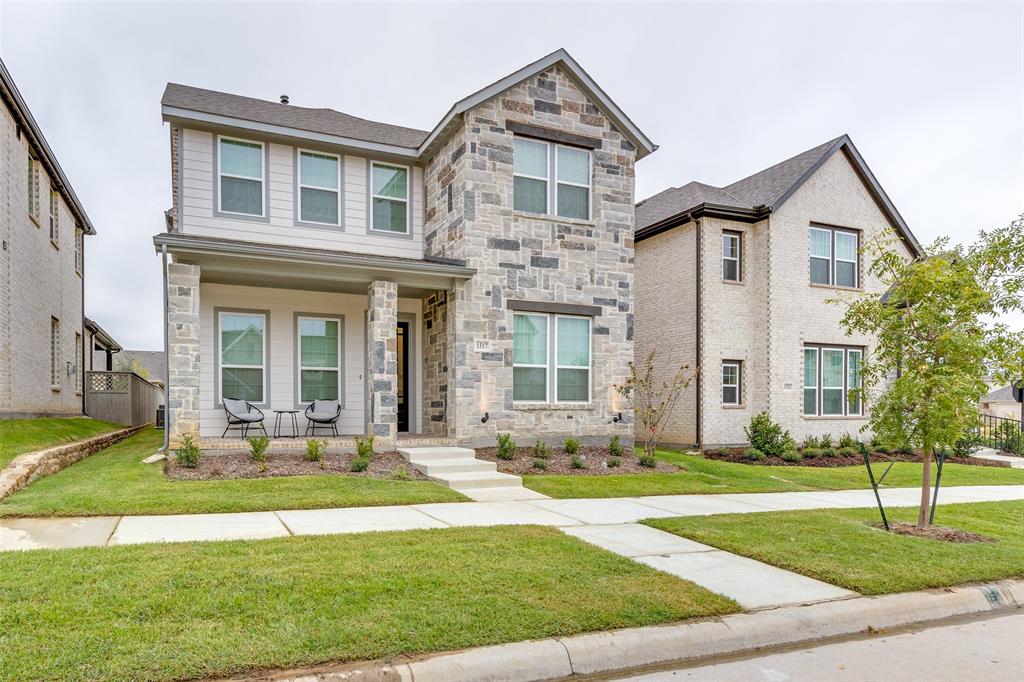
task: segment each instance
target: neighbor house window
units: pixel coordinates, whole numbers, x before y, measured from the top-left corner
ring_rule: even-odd
[[[526,313],[516,313],[513,320],[513,399],[522,402],[550,402],[571,402],[589,402],[591,392],[591,319],[581,317]]]
[[[741,280],[741,232],[723,232],[722,238],[723,254],[723,280],[737,282]]]
[[[550,206],[554,207],[554,214],[560,217],[586,220],[590,218],[591,188],[591,154],[588,150],[517,137],[514,141],[513,173],[514,181],[513,207],[518,211],[541,214],[552,213]],[[553,176],[555,180],[553,188],[548,183]]]
[[[741,362],[737,361],[722,361],[722,405],[741,405]]]
[[[404,234],[409,234],[409,169],[405,167],[373,162],[371,168],[372,202],[371,229],[377,231]]]
[[[40,215],[40,175],[39,162],[29,154],[28,161],[27,186],[28,210],[29,215],[38,222]]]
[[[49,205],[49,232],[51,241],[59,245],[59,193],[51,191]]]
[[[75,389],[77,394],[81,394],[83,385],[83,378],[84,370],[82,362],[83,360],[83,352],[82,335],[79,333],[75,333],[75,370],[76,374],[75,381]]]
[[[60,321],[56,318],[51,318],[50,351],[51,387],[58,390],[60,386],[60,366],[61,347],[60,338]]]
[[[74,255],[75,263],[75,272],[82,275],[84,264],[84,232],[80,227],[76,226],[75,231],[75,251]]]
[[[219,137],[218,146],[219,200],[219,208],[220,212],[264,217],[264,143]]]
[[[261,404],[265,400],[266,359],[266,315],[259,313],[237,312],[219,312],[219,322],[220,394],[221,398],[238,399]]]
[[[340,203],[340,157],[330,154],[306,151],[299,151],[299,221],[328,225],[339,225],[341,212]]]
[[[810,279],[811,283],[835,285],[854,288],[858,286],[858,234],[854,231],[817,227],[812,227],[809,232],[810,240]]]
[[[862,416],[862,403],[859,397],[851,395],[851,391],[860,387],[863,349],[823,347],[804,347],[803,414],[811,416]]]
[[[300,317],[297,319],[299,344],[298,361],[299,402],[303,404],[319,399],[328,400],[338,400],[340,395],[341,331],[341,320],[337,318]]]

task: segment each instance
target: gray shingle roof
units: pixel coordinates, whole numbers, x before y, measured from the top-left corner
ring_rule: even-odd
[[[168,82],[161,101],[162,105],[262,123],[413,149],[417,148],[427,136],[429,132],[364,119],[326,108],[308,108],[225,93]]]
[[[772,207],[783,197],[834,147],[846,137],[840,136],[727,186],[719,188],[697,182],[692,182],[677,188],[670,188],[643,201],[636,208],[636,230],[642,229],[706,203],[744,209],[753,209],[760,206]]]
[[[981,398],[981,402],[1016,402],[1012,394],[1012,388],[1010,385],[994,390]]]

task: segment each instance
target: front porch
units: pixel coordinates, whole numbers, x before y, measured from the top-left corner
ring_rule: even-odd
[[[455,438],[447,436],[438,436],[427,434],[397,433],[392,449],[423,447],[454,446],[456,442]],[[200,447],[205,450],[248,450],[249,443],[241,437],[214,437],[202,437],[199,441]],[[301,435],[297,437],[272,437],[272,428],[267,430],[271,436],[268,450],[272,452],[291,451],[297,449],[305,450],[307,438]],[[337,437],[317,435],[316,438],[326,441],[328,449],[345,451],[356,450],[356,436],[341,436]],[[251,431],[249,436],[259,433]]]

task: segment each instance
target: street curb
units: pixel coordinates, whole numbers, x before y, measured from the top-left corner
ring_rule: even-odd
[[[712,620],[618,630],[476,648],[399,663],[371,662],[251,678],[296,682],[399,680],[406,682],[537,682],[579,675],[603,673],[753,651],[765,648],[806,643],[972,615],[1024,608],[1024,580],[1007,580],[993,583],[840,600],[735,614]]]

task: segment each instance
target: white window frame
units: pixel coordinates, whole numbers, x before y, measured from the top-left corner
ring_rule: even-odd
[[[838,347],[822,346],[819,351],[819,376],[818,380],[820,388],[820,397],[818,409],[819,416],[826,417],[839,417],[846,416],[846,404],[847,396],[845,387],[847,382],[847,367],[846,348]],[[824,358],[826,354],[831,352],[840,352],[842,359],[842,385],[838,387],[824,385]],[[824,391],[827,390],[833,391],[837,389],[841,391],[841,411],[837,413],[824,413]]]
[[[553,354],[551,364],[554,369],[553,375],[549,370],[549,382],[551,386],[548,391],[553,391],[554,403],[565,404],[587,404],[591,403],[592,389],[593,339],[593,322],[591,317],[556,314],[549,315],[555,322],[552,329],[549,321],[549,334],[551,334],[553,345]],[[587,382],[587,399],[582,401],[562,400],[558,399],[558,369],[567,369],[582,370],[582,366],[558,364],[558,347],[557,343],[558,335],[557,331],[558,323],[562,319],[584,319],[587,323],[588,349]]]
[[[51,363],[51,389],[55,391],[59,391],[61,386],[60,375],[61,349],[61,328],[60,319],[55,317],[51,317],[50,339]]]
[[[369,230],[378,234],[397,235],[410,235],[412,231],[411,224],[412,169],[408,166],[388,162],[370,161],[370,173],[368,190],[370,194],[369,217]],[[406,229],[402,232],[374,228],[373,223],[373,199],[381,199],[396,202],[404,200],[393,197],[375,194],[373,190],[373,170],[375,166],[399,169],[404,169],[406,173],[406,197],[404,201],[406,208]]]
[[[342,379],[342,368],[344,361],[342,353],[343,325],[342,317],[324,315],[297,315],[296,320],[296,362],[297,372],[296,383],[297,387],[296,404],[300,406],[308,406],[312,401],[302,401],[302,370],[335,370],[337,374],[337,392],[339,404],[344,402]],[[338,323],[338,340],[337,355],[338,363],[335,368],[325,367],[303,367],[302,362],[302,341],[301,325],[303,320],[334,321]]]
[[[343,158],[339,155],[323,151],[299,148],[297,152],[296,176],[298,189],[296,198],[298,206],[298,222],[315,225],[320,225],[336,227],[342,225],[342,170]],[[302,219],[302,191],[303,187],[325,192],[334,191],[337,196],[337,222],[332,223]],[[302,182],[302,157],[304,153],[334,158],[337,163],[337,185],[335,190],[314,185],[307,185]]]
[[[723,249],[722,258],[723,262],[722,275],[723,281],[738,282],[742,282],[742,233],[733,231],[722,231],[722,245]],[[724,262],[733,260],[736,264],[736,278],[732,279],[725,276],[725,269]],[[726,256],[726,244],[728,240],[735,240],[736,244],[736,257]]]
[[[731,406],[738,406],[743,404],[742,399],[742,362],[733,360],[723,360],[721,377],[722,385],[722,405]],[[726,367],[734,367],[736,370],[736,384],[727,384],[725,381],[725,373],[724,371]],[[725,400],[724,388],[732,387],[736,388],[736,401],[730,402]]]
[[[829,235],[829,254],[828,258],[829,266],[828,270],[829,281],[825,283],[811,281],[810,283],[819,286],[831,286],[845,288],[860,288],[859,258],[860,244],[860,233],[853,229],[812,225],[809,232],[819,231]],[[855,256],[853,260],[838,257],[836,248],[837,234],[844,234],[852,236],[855,241]],[[837,284],[836,267],[836,262],[852,263],[854,267],[854,285],[841,285]],[[809,262],[811,258],[824,259],[823,257],[810,255],[810,238],[809,236],[808,248]]]
[[[514,328],[514,317],[518,316],[542,318],[546,321],[545,327],[546,335],[545,353],[546,357],[544,364],[536,364],[516,363],[513,359],[513,369],[518,367],[525,368],[540,368],[545,370],[545,398],[542,400],[515,400],[514,402],[518,404],[549,404],[551,401],[551,359],[552,347],[551,336],[552,332],[551,315],[543,313],[522,312],[513,311],[513,330]]]
[[[218,212],[228,215],[255,218],[266,218],[266,212],[266,147],[264,141],[245,139],[240,137],[217,135],[216,139],[217,169],[216,187]],[[222,177],[228,177],[252,181],[259,181],[261,190],[260,201],[260,214],[245,213],[223,210],[222,205]],[[251,177],[224,172],[221,156],[222,148],[221,143],[224,140],[260,145],[260,161],[261,175],[259,179]]]
[[[824,283],[811,281],[812,284],[824,286],[832,286],[835,280],[834,267],[834,248],[832,231],[826,228],[815,227],[811,226],[809,232],[823,232],[829,235],[828,269],[829,281]],[[809,237],[808,247],[809,249],[809,259],[808,263],[810,263],[810,259],[816,259],[821,260],[825,258],[819,256],[815,256],[810,253],[810,235]],[[810,269],[809,271],[809,279],[810,277]]]
[[[547,172],[547,176],[538,176],[515,172],[515,164],[513,158],[513,194],[514,192],[514,177],[520,177],[533,180],[543,181],[545,185],[544,197],[545,203],[545,207],[543,211],[538,213],[521,209],[515,209],[515,201],[513,195],[513,209],[533,215],[551,215],[551,177],[553,163],[550,143],[520,135],[517,139],[533,144],[543,146],[545,150],[545,162],[544,166]]]
[[[39,226],[40,214],[41,210],[40,201],[41,184],[40,179],[40,162],[29,153],[28,157],[29,171],[27,179],[28,181],[28,214]]]
[[[863,349],[848,348],[845,359],[846,404],[845,408],[849,416],[863,416],[864,412],[864,396],[858,395],[858,411],[853,413],[850,409],[850,391],[862,387],[860,386],[851,386],[850,365],[850,357],[855,354],[859,356],[860,360],[860,365],[859,369],[861,376],[863,372],[863,363],[864,353]],[[862,384],[862,378],[860,383]]]
[[[82,275],[84,268],[84,231],[76,225],[75,230],[75,270],[78,275]]]
[[[592,206],[592,192],[593,158],[591,151],[583,148],[554,143],[548,145],[554,147],[553,161],[554,175],[554,203],[552,212],[556,217],[572,220],[591,220]],[[583,184],[558,180],[558,152],[560,148],[586,154],[588,160],[587,164],[588,170],[588,184]],[[558,212],[558,192],[560,184],[587,189],[587,215],[583,218],[561,216]]]
[[[801,382],[804,390],[801,394],[801,411],[806,416],[818,416],[820,413],[820,392],[819,388],[820,380],[820,348],[816,346],[804,346],[801,367],[801,371],[804,376]],[[815,384],[810,386],[806,384],[806,374],[805,370],[806,354],[807,351],[814,351]],[[815,404],[814,411],[810,413],[806,412],[804,404],[804,392],[808,389],[813,389],[815,392]]]
[[[240,310],[218,310],[217,315],[217,337],[216,341],[217,363],[217,375],[215,379],[219,404],[223,404],[224,397],[223,392],[223,370],[228,369],[252,369],[258,367],[254,365],[248,365],[228,364],[224,363],[222,343],[223,333],[223,320],[225,315],[236,315],[254,317],[259,317],[263,319],[263,333],[261,337],[261,363],[259,367],[262,371],[261,399],[257,401],[246,401],[256,405],[269,405],[268,388],[267,355],[268,317],[265,313]]]
[[[856,413],[850,410],[850,391],[857,387],[851,386],[850,377],[850,358],[851,354],[859,355],[862,367],[865,349],[858,347],[807,344],[803,346],[803,351],[811,350],[815,352],[816,385],[812,386],[806,385],[805,380],[800,381],[805,389],[815,389],[815,413],[807,413],[803,408],[803,393],[801,393],[801,412],[806,417],[828,418],[863,417],[865,413],[865,402],[862,396],[859,401],[859,409]],[[842,411],[838,413],[831,413],[825,414],[823,410],[824,400],[824,357],[826,352],[841,352],[843,360]],[[829,390],[836,390],[837,387],[828,387]],[[801,373],[805,370],[801,363]]]
[[[832,252],[833,253],[832,274],[833,285],[837,286],[855,288],[859,288],[859,263],[857,256],[860,246],[860,240],[859,235],[855,231],[835,229],[832,232],[833,245]],[[839,234],[844,234],[853,237],[855,244],[855,254],[853,260],[838,257],[837,243]],[[852,263],[854,267],[854,281],[852,285],[842,285],[838,284],[837,275],[837,262]]]
[[[60,196],[58,192],[51,190],[50,194],[49,209],[49,227],[50,239],[53,244],[59,248],[59,208]]]

